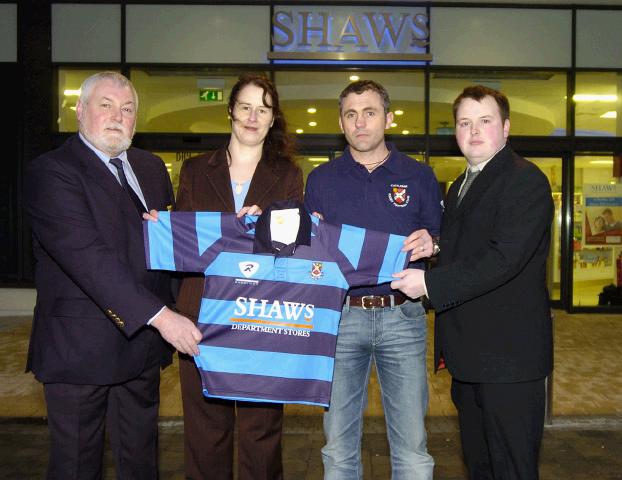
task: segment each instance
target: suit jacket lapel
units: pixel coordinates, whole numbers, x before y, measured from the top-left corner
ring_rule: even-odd
[[[221,211],[233,211],[235,209],[230,175],[226,157],[226,150],[222,149],[215,152],[207,163],[206,176],[213,190],[224,207]],[[275,167],[268,166],[264,161],[260,161],[256,168],[251,181],[244,205],[261,205],[263,200],[278,183],[282,176],[281,170]]]
[[[270,190],[279,182],[282,176],[282,172],[276,168],[272,168],[262,161],[260,161],[255,170],[244,204],[247,205],[260,205],[265,197],[269,194]]]
[[[100,158],[76,136],[72,148],[76,157],[83,166],[85,174],[88,178],[89,185],[98,186],[104,193],[108,195],[117,203],[122,202],[127,196],[123,189],[110,170],[104,164]]]
[[[106,195],[111,198],[110,206],[118,213],[122,213],[121,217],[125,217],[136,230],[142,235],[142,221],[140,217],[137,213],[134,205],[129,197],[113,174],[96,154],[80,140],[76,134],[76,142],[74,146],[77,157],[82,164],[90,187],[94,189],[97,188],[100,190],[99,194]]]
[[[133,154],[132,149],[127,150],[127,157],[133,172],[137,179],[148,210],[149,211],[155,203],[155,194],[153,191],[154,183],[150,181],[151,177],[151,172],[148,164]]]
[[[464,173],[459,176],[454,182],[448,193],[446,209],[446,216],[445,221],[447,225],[471,210],[472,205],[480,199],[489,187],[499,176],[511,155],[509,147],[507,145],[494,156],[477,177],[462,200],[459,206],[457,204],[457,198],[459,189],[464,179]]]
[[[229,170],[226,157],[226,151],[222,149],[213,153],[212,157],[208,161],[208,167],[206,170],[206,176],[208,181],[224,207],[223,211],[229,211],[233,212],[235,208]]]

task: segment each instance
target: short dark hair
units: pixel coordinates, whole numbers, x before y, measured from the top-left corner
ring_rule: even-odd
[[[460,105],[464,99],[469,98],[479,102],[486,97],[489,96],[493,98],[497,104],[501,115],[502,121],[504,122],[510,118],[510,107],[508,98],[501,92],[492,88],[481,85],[473,85],[465,88],[459,96],[455,100],[453,104],[453,112],[454,122],[457,122],[457,112]]]
[[[606,208],[600,213],[604,215],[606,214],[613,215],[613,211],[610,208]]]
[[[251,84],[263,90],[262,99],[264,106],[271,108],[273,115],[273,123],[268,132],[263,144],[263,154],[262,159],[269,163],[288,162],[294,162],[294,140],[288,131],[286,119],[280,105],[278,92],[273,82],[265,76],[257,75],[243,74],[233,87],[231,91],[228,103],[228,112],[231,118],[234,119],[234,108],[241,90],[246,86]],[[272,104],[268,103],[268,96],[269,96]]]
[[[359,95],[367,91],[371,91],[375,92],[380,96],[383,103],[385,114],[389,112],[390,104],[390,99],[387,90],[380,84],[372,80],[358,80],[348,85],[341,93],[339,97],[339,111],[341,113],[344,100],[349,94],[354,93]]]

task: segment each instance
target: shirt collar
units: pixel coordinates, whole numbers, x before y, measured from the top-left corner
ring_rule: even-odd
[[[504,143],[488,160],[481,162],[478,164],[474,166],[469,166],[468,165],[467,170],[473,171],[477,171],[481,172],[484,168],[500,151],[504,149],[507,144],[508,143]]]
[[[90,143],[83,134],[80,132],[78,132],[79,137],[87,147],[93,151],[107,166],[111,157],[110,157]],[[127,151],[122,151],[116,158],[120,158],[124,162],[128,162],[127,155]]]
[[[295,252],[296,247],[300,245],[310,246],[311,242],[311,218],[301,202],[294,200],[276,201],[267,207],[258,218],[255,228],[255,232],[253,253],[267,253],[276,256],[292,256]],[[298,207],[300,216],[300,223],[297,236],[294,244],[288,245],[272,241],[270,227],[271,212],[274,210],[293,209]]]
[[[378,169],[382,168],[386,168],[393,173],[399,173],[399,155],[397,155],[398,152],[395,146],[392,142],[385,142],[385,144],[390,153],[387,159],[383,164],[378,167]],[[366,168],[358,163],[353,157],[350,151],[350,147],[347,145],[343,153],[343,157],[348,160],[348,165],[352,168],[357,168],[361,169],[366,170]]]

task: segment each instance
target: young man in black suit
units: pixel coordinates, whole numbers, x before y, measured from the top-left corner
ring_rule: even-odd
[[[452,399],[458,411],[464,457],[471,480],[532,480],[538,478],[538,456],[543,430],[545,402],[545,379],[552,369],[552,327],[545,273],[550,241],[550,228],[554,211],[548,179],[535,165],[516,154],[506,143],[510,128],[508,99],[501,92],[482,86],[466,87],[453,105],[457,142],[467,161],[467,172],[456,179],[448,192],[441,230],[438,266],[426,272],[411,270],[400,272],[392,285],[413,298],[426,294],[436,310],[435,331],[435,364],[437,368],[444,362],[452,376]]]
[[[173,203],[172,186],[163,162],[151,153],[130,147],[136,124],[137,94],[129,80],[116,72],[103,72],[85,79],[77,107],[79,134],[72,136],[61,147],[30,162],[26,178],[26,207],[32,229],[37,297],[27,366],[44,385],[51,444],[48,479],[100,479],[106,424],[119,478],[157,479],[157,424],[159,401],[159,368],[171,363],[171,352],[163,339],[185,354],[198,354],[197,344],[202,336],[191,321],[167,308],[165,304],[170,295],[169,279],[163,273],[146,271],[142,230],[142,212],[152,209],[163,210]]]

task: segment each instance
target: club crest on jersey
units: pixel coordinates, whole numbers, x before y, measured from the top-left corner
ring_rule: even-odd
[[[409,203],[410,199],[410,195],[408,192],[408,185],[403,185],[391,184],[391,189],[388,195],[388,199],[394,206],[399,207],[405,207]]]
[[[323,263],[321,262],[312,262],[311,273],[310,271],[311,278],[315,280],[320,279],[323,275]]]
[[[238,264],[240,271],[246,278],[250,278],[252,276],[258,271],[259,267],[259,263],[250,261],[245,261],[243,262],[239,262]]]

